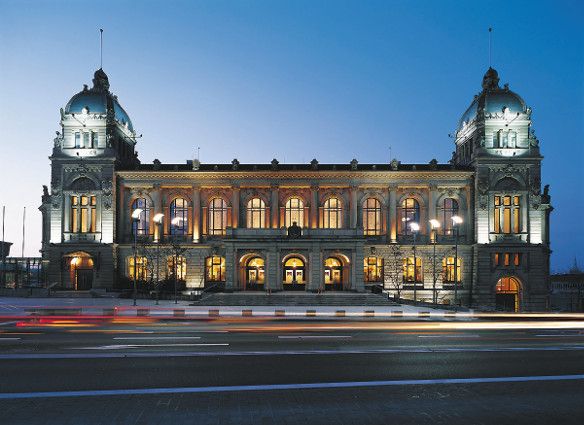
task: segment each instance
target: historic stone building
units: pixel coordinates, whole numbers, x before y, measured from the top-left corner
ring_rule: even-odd
[[[85,86],[61,111],[61,129],[53,143],[51,189],[45,187],[41,209],[43,216],[43,258],[49,262],[49,281],[68,289],[111,288],[136,278],[140,286],[172,277],[186,281],[187,288],[212,288],[228,291],[367,291],[371,285],[403,298],[499,307],[514,310],[545,310],[549,284],[549,214],[552,210],[547,188],[541,193],[539,144],[531,127],[531,112],[519,95],[500,85],[497,72],[490,67],[483,79],[482,89],[462,116],[455,137],[456,151],[450,163],[404,164],[394,159],[391,163],[361,164],[356,159],[347,164],[320,164],[316,159],[307,164],[280,164],[275,158],[270,164],[240,164],[236,159],[226,164],[207,164],[194,160],[182,164],[140,163],[135,152],[136,135],[130,118],[110,91],[108,78],[102,69],[95,72],[92,89]]]

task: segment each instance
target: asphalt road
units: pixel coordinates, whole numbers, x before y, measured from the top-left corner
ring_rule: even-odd
[[[124,322],[87,326],[70,322],[48,323],[42,326],[21,326],[13,322],[0,325],[0,424],[148,424],[152,423],[243,424],[299,424],[472,423],[581,423],[584,418],[584,329],[576,322],[494,322],[479,323],[436,322],[288,321],[245,319],[186,322]]]

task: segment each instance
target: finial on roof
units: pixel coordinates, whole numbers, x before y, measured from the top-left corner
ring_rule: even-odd
[[[494,68],[490,67],[489,68],[483,77],[482,88],[485,90],[495,90],[499,88],[499,78],[498,73]]]
[[[100,68],[94,73],[93,84],[93,90],[104,91],[109,91],[110,86],[108,78],[106,74],[103,70],[104,69]]]

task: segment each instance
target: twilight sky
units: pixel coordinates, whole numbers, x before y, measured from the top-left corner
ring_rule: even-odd
[[[6,240],[14,242],[12,254],[20,256],[22,209],[27,208],[25,255],[38,256],[41,234],[40,198],[43,184],[50,184],[49,161],[55,129],[59,130],[59,109],[86,84],[91,84],[92,74],[99,66],[99,28],[104,28],[104,67],[114,93],[129,114],[138,133],[144,134],[138,146],[141,161],[185,162],[201,146],[201,162],[268,162],[275,157],[282,162],[309,162],[314,156],[322,162],[348,163],[354,156],[361,162],[390,161],[389,152],[403,162],[449,161],[454,144],[449,135],[476,93],[488,64],[488,26],[494,27],[493,64],[502,79],[532,107],[534,127],[544,155],[542,184],[550,184],[554,211],[552,217],[552,271],[565,271],[575,259],[584,267],[584,75],[584,3],[577,1],[362,1],[277,0],[139,1],[48,1],[0,0],[0,205],[6,205]]]

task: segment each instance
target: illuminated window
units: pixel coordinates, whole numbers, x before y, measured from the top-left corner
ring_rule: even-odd
[[[416,257],[415,278],[414,277],[414,257],[412,256],[403,259],[403,279],[404,283],[422,283],[422,260],[420,257]]]
[[[176,235],[183,236],[188,234],[189,222],[188,215],[188,203],[185,199],[181,198],[176,198],[171,202],[170,207],[170,235]]]
[[[172,279],[176,274],[177,280],[185,280],[187,271],[187,262],[185,257],[181,256],[169,256],[167,259],[167,275]]]
[[[500,261],[500,254],[498,253],[494,253],[493,256],[493,266],[498,266]]]
[[[70,231],[73,233],[95,233],[97,217],[96,210],[97,205],[96,196],[92,195],[75,195],[71,197],[71,204]]]
[[[443,223],[442,227],[444,235],[452,235],[454,227],[453,224],[452,217],[458,216],[459,212],[459,207],[458,203],[455,199],[451,198],[446,198],[443,202]]]
[[[442,259],[442,263],[443,283],[455,283],[455,257],[447,257]],[[457,260],[456,275],[456,281],[459,282],[461,281],[461,263],[462,261],[460,257]]]
[[[290,227],[295,221],[299,227],[304,227],[304,205],[301,199],[296,197],[292,197],[286,202],[285,207],[285,227]]]
[[[80,148],[82,147],[81,140],[81,134],[80,132],[76,132],[75,135],[75,148]]]
[[[364,282],[383,282],[383,258],[372,256],[364,258]]]
[[[519,266],[521,263],[521,254],[519,253],[515,253],[513,257],[513,263],[515,266]]]
[[[323,206],[321,220],[321,228],[338,229],[343,227],[342,218],[342,208],[341,203],[339,199],[335,197],[331,197],[326,200]]]
[[[265,280],[265,261],[260,257],[254,257],[249,259],[246,265],[247,283],[253,285],[260,284],[264,284]]]
[[[205,274],[207,282],[225,282],[225,258],[220,256],[211,256],[206,259],[206,272]]]
[[[136,281],[147,281],[147,260],[145,257],[139,256],[136,257],[136,262],[137,268],[134,267],[134,256],[130,256],[128,259],[128,276],[130,279],[134,279],[134,271],[136,274]]]
[[[208,216],[208,235],[225,235],[227,226],[228,209],[227,204],[225,200],[221,198],[214,198],[209,201]]]
[[[266,227],[266,210],[264,201],[260,198],[253,198],[248,201],[247,206],[247,228],[262,228]]]
[[[419,203],[413,198],[407,198],[402,201],[400,210],[399,219],[401,226],[401,234],[406,235],[411,234],[410,222],[420,223],[420,210]]]
[[[521,205],[520,196],[512,196],[508,195],[502,196],[494,196],[494,209],[493,214],[494,218],[493,225],[493,231],[496,233],[512,234],[512,233],[516,234],[521,233]]]
[[[137,209],[142,210],[137,219],[132,218],[132,230],[134,235],[142,236],[149,235],[150,215],[150,208],[146,199],[144,198],[136,198],[132,204],[130,215]]]
[[[330,257],[325,260],[324,265],[324,278],[325,284],[333,284],[333,285],[342,283],[342,264],[340,260],[334,257]]]
[[[363,227],[365,235],[380,235],[382,230],[381,202],[375,198],[367,198],[363,206]]]

